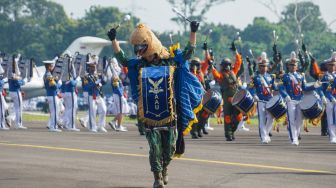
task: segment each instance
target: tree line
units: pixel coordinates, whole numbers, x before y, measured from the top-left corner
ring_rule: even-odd
[[[34,57],[39,65],[42,60],[51,59],[57,54],[62,53],[65,48],[75,39],[81,36],[94,36],[103,38],[107,38],[106,33],[111,27],[115,26],[122,21],[125,15],[130,13],[122,12],[117,7],[107,7],[93,6],[86,12],[84,17],[77,19],[67,16],[61,4],[45,0],[1,0],[0,5],[0,50],[9,54],[16,53],[20,53],[26,57]],[[200,30],[198,34],[198,41],[197,54],[201,54],[202,50],[202,43],[209,33],[208,44],[213,49],[215,56],[218,61],[226,56],[230,56],[229,46],[238,31],[242,40],[241,47],[243,54],[248,54],[249,49],[253,50],[256,56],[265,50],[271,57],[273,41],[273,31],[274,29],[279,37],[277,44],[284,57],[288,57],[291,51],[296,50],[297,46],[295,42],[303,34],[303,40],[315,57],[319,60],[330,58],[331,50],[336,47],[336,33],[331,31],[326,21],[322,19],[319,7],[311,2],[301,2],[294,4],[288,4],[281,14],[283,19],[275,23],[268,20],[264,17],[258,17],[254,18],[253,23],[241,30],[231,25],[225,24],[216,24],[207,22],[203,17]],[[174,42],[179,42],[183,45],[188,41],[188,32],[184,30],[180,32],[167,31],[160,33],[156,33],[164,45],[168,47],[171,43],[169,35],[172,34]],[[132,16],[130,21],[122,25],[118,31],[118,39],[127,41],[136,24],[142,19]],[[129,55],[133,55],[133,48],[129,45],[122,46]],[[112,49],[108,47],[103,50],[102,55],[112,56]],[[181,24],[181,20],[175,19],[177,24]],[[213,30],[210,34],[208,30]]]

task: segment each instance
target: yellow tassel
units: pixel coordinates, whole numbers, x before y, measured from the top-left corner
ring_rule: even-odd
[[[174,58],[175,54],[173,53],[178,49],[180,49],[180,43],[176,43],[176,44],[171,45],[169,48],[170,57],[173,58]]]
[[[322,112],[317,118],[309,120],[309,124],[310,123],[315,126],[317,126],[320,122],[323,115],[325,109],[323,109]]]

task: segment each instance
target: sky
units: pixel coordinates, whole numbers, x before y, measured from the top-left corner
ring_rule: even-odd
[[[160,32],[168,30],[176,30],[183,29],[169,19],[176,15],[172,11],[172,6],[165,0],[50,0],[62,4],[67,14],[75,18],[79,18],[85,16],[85,10],[87,10],[93,5],[99,5],[103,7],[110,6],[118,7],[121,11],[130,12],[141,19],[141,21],[149,25],[153,29]],[[273,12],[269,10],[259,2],[268,2],[271,0],[236,0],[233,2],[227,2],[211,8],[210,11],[206,14],[207,22],[221,23],[233,25],[240,29],[244,29],[247,25],[252,23],[254,17],[262,16],[273,22],[277,22],[278,19]],[[309,0],[312,2],[320,6],[322,16],[327,23],[329,23],[336,19],[336,0]],[[284,6],[297,0],[274,0],[280,13],[284,8]],[[331,29],[336,33],[336,21],[331,25]]]

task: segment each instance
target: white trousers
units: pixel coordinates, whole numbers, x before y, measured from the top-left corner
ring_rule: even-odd
[[[301,128],[303,124],[303,115],[299,106],[299,101],[295,101],[293,100],[288,102],[287,103],[287,109],[288,127],[289,137],[291,142],[298,142],[298,137],[300,133]]]
[[[75,120],[77,109],[77,94],[74,92],[65,92],[63,96],[64,106],[65,108],[63,118],[64,118],[62,122],[66,127],[67,128],[72,129],[76,128],[76,118]]]
[[[266,109],[266,102],[262,102],[260,101],[258,102],[257,103],[258,118],[259,126],[259,136],[261,140],[261,141],[265,141],[270,140],[269,134],[272,129],[272,125],[274,120],[272,116]]]
[[[12,92],[12,90],[9,94],[11,98],[13,101],[14,108],[15,114],[15,127],[21,127],[22,125],[22,96],[20,91],[18,91]]]
[[[328,101],[326,105],[326,111],[327,119],[329,134],[330,141],[335,140],[336,138],[335,131],[336,133],[336,104],[335,106],[332,102]]]
[[[89,109],[89,129],[93,130],[97,129],[96,120],[97,113],[99,114],[98,127],[98,128],[105,127],[106,116],[107,108],[105,102],[103,98],[99,96],[95,99],[91,96],[88,97]]]
[[[83,92],[83,102],[88,105],[89,105],[89,99],[88,92]],[[85,124],[85,126],[86,126],[89,120],[89,109],[87,113],[87,114],[84,115],[84,116],[80,118]]]
[[[59,98],[56,96],[49,96],[47,97],[48,101],[50,114],[49,125],[49,129],[57,129],[57,123],[59,119],[59,113],[58,115],[59,109]]]
[[[2,91],[0,94],[0,128],[5,128],[6,126],[5,120],[5,116],[6,104],[4,96],[2,95]]]

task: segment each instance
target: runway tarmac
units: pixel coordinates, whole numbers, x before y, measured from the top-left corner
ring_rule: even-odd
[[[110,188],[123,188],[152,187],[153,179],[148,160],[148,148],[146,138],[138,135],[137,128],[133,125],[127,125],[129,132],[112,132],[108,126],[108,133],[91,133],[84,129],[80,132],[72,132],[52,133],[48,132],[44,125],[39,122],[24,122],[29,130],[13,130],[0,132],[0,188],[8,188],[52,188],[74,187],[93,188],[99,187]],[[302,133],[302,141],[298,147],[289,144],[287,133],[283,126],[280,133],[273,132],[272,143],[267,145],[260,144],[256,126],[252,126],[250,132],[237,132],[235,142],[225,142],[223,126],[212,126],[216,129],[202,139],[193,140],[186,136],[186,152],[183,158],[173,160],[169,169],[170,180],[167,187],[177,188],[196,187],[207,188],[214,187],[237,188],[241,187],[258,188],[278,188],[336,187],[336,145],[329,144],[328,137],[320,137],[319,127],[311,127],[309,133]]]

